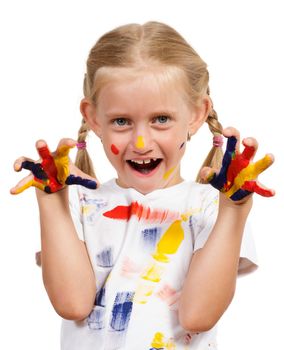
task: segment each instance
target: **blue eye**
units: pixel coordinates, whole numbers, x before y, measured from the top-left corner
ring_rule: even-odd
[[[127,125],[127,120],[124,118],[118,118],[116,119],[112,122],[118,126],[123,126]]]
[[[167,123],[168,122],[170,118],[169,117],[165,115],[160,115],[162,116],[157,116],[155,119],[158,123],[163,124]]]

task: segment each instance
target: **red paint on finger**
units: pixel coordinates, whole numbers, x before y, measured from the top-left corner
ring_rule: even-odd
[[[274,191],[259,186],[256,181],[246,181],[242,187],[242,189],[259,194],[260,195],[266,197],[270,197],[274,195]]]
[[[113,154],[118,155],[119,153],[119,151],[117,147],[113,144],[111,146],[111,150]]]

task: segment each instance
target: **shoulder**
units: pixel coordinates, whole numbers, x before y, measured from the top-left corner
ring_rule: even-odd
[[[112,195],[116,192],[116,189],[114,185],[115,180],[113,179],[102,184],[96,189],[89,189],[80,185],[73,185],[69,186],[68,190],[69,194],[69,199],[70,205],[72,205],[79,202],[82,204],[86,204],[91,201],[98,199],[96,198],[108,197]]]
[[[209,184],[202,184],[192,181],[185,181],[183,184],[182,190],[188,201],[193,205],[197,205],[201,207],[205,207],[209,204],[213,202],[213,203],[217,203],[218,201],[219,194],[218,190],[217,190]]]

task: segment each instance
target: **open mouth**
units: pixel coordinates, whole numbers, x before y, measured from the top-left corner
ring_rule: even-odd
[[[159,158],[150,158],[152,159],[138,160],[127,160],[127,163],[135,170],[143,174],[147,174],[154,170],[160,163],[163,160]]]

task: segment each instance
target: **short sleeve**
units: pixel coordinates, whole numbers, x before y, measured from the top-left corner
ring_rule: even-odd
[[[81,208],[80,205],[79,187],[75,185],[73,185],[68,187],[69,191],[69,204],[71,216],[76,230],[79,238],[80,240],[85,241],[84,236],[82,222]]]
[[[194,252],[203,247],[207,240],[212,230],[216,220],[218,211],[218,200],[219,196],[218,193],[210,192],[206,198],[203,202],[203,206],[200,211],[199,218],[199,223],[196,223],[194,231]],[[257,257],[255,245],[250,224],[247,222],[245,226],[241,247],[238,272],[239,275],[243,275],[249,273],[253,271],[257,268]]]

